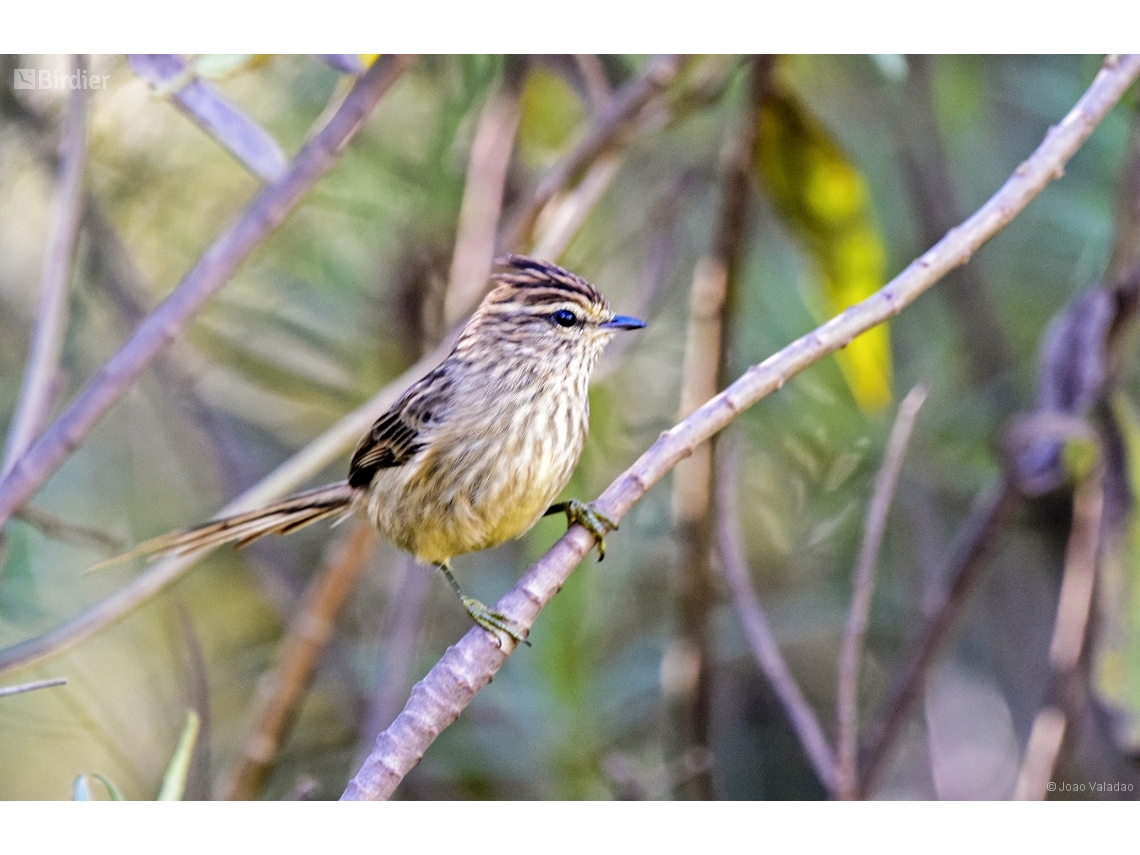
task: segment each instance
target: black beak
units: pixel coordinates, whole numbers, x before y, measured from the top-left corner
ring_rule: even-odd
[[[613,319],[599,325],[602,329],[623,330],[630,330],[644,328],[646,325],[644,321],[628,316],[615,316]]]

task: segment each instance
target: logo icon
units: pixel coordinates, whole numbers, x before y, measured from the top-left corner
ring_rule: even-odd
[[[36,69],[14,69],[13,89],[22,89],[36,89]]]

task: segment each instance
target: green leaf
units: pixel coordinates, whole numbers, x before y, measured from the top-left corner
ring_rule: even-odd
[[[186,781],[201,722],[198,715],[194,710],[189,710],[178,744],[167,768],[157,797],[158,801],[173,800],[181,800],[185,790]]]
[[[106,788],[110,796],[113,801],[125,801],[124,796],[115,784],[108,778],[98,773],[94,773],[93,777],[100,781]]]
[[[1093,682],[1096,693],[1115,714],[1110,719],[1116,743],[1130,753],[1140,749],[1140,515],[1134,502],[1130,514],[1121,524],[1121,531],[1107,538],[1101,564],[1098,591],[1100,619],[1093,655]],[[1116,394],[1111,403],[1111,410],[1122,438],[1127,462],[1126,475],[1132,497],[1140,495],[1140,420],[1134,406],[1121,394]]]

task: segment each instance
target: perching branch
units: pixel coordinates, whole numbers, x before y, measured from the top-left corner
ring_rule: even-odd
[[[977,212],[907,267],[886,286],[752,368],[683,421],[666,432],[597,499],[595,508],[618,521],[644,494],[679,462],[749,407],[808,366],[850,342],[858,334],[898,314],[949,271],[965,263],[976,250],[1020,213],[1051,181],[1061,176],[1065,164],[1140,73],[1140,56],[1110,57],[1084,95],[1033,153]],[[489,634],[475,627],[450,649],[414,689],[403,714],[378,738],[372,754],[345,791],[343,800],[387,798],[443,729],[449,725],[492,678],[512,650],[499,647]],[[581,526],[572,527],[494,608],[517,624],[528,628],[593,544],[593,539]]]
[[[878,557],[890,508],[917,415],[928,393],[927,385],[920,383],[911,390],[901,404],[889,437],[883,462],[876,480],[871,502],[868,508],[863,539],[854,574],[852,604],[842,643],[838,669],[836,709],[837,725],[837,749],[836,792],[840,799],[854,799],[857,784],[856,769],[858,713],[857,704],[858,675],[869,617]]]
[[[740,535],[739,514],[737,507],[737,450],[734,446],[727,449],[718,447],[716,466],[717,532],[718,550],[737,612],[756,661],[782,705],[807,757],[824,788],[831,794],[836,790],[836,770],[834,753],[814,711],[804,697],[782,655],[751,582]]]
[[[0,476],[6,475],[35,439],[45,423],[58,390],[59,364],[66,333],[68,313],[68,287],[83,214],[83,178],[87,144],[86,90],[79,88],[69,92],[59,148],[58,177],[46,242],[39,295],[26,368],[10,429]],[[82,56],[72,59],[72,71],[81,70],[84,64]]]
[[[249,510],[279,498],[302,485],[339,455],[352,447],[377,418],[389,408],[408,385],[423,376],[446,357],[459,330],[457,326],[451,330],[442,343],[362,405],[339,421],[218,512],[218,516]],[[0,674],[60,654],[92,635],[122,619],[182,577],[205,556],[187,555],[158,560],[121,589],[70,620],[38,636],[0,650]]]
[[[359,80],[332,120],[299,152],[283,179],[263,189],[237,221],[212,245],[173,293],[143,322],[120,351],[111,358],[57,420],[0,479],[0,526],[7,521],[16,509],[23,505],[76,449],[91,428],[126,391],[151,362],[183,329],[210,296],[226,283],[252,251],[284,220],[308,190],[330,169],[377,102],[412,61],[410,57],[394,56],[379,58]]]

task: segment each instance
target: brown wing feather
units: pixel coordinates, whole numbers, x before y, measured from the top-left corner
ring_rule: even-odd
[[[362,438],[353,455],[349,470],[348,483],[356,489],[366,489],[380,469],[403,465],[423,448],[423,434],[426,428],[441,421],[449,403],[451,383],[446,361],[409,388],[397,403],[374,423],[370,431]]]

